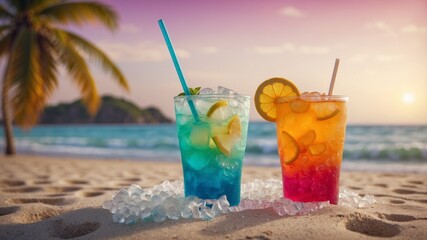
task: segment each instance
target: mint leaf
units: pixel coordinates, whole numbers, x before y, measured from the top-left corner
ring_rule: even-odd
[[[197,87],[195,88],[189,88],[190,94],[193,95],[199,95],[201,88],[202,87]],[[178,96],[185,96],[185,93],[184,92],[180,92],[182,93],[178,94]]]

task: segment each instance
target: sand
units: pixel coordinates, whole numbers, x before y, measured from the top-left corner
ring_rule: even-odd
[[[212,221],[206,221],[191,219],[170,220],[160,223],[144,223],[129,225],[113,223],[110,211],[100,208],[103,202],[110,199],[116,190],[134,183],[144,187],[150,187],[166,180],[182,179],[180,164],[110,160],[78,159],[21,155],[9,158],[0,157],[0,239],[227,239],[383,239],[387,238],[398,239],[427,239],[427,175],[411,173],[376,173],[342,172],[341,185],[361,194],[373,194],[379,202],[362,209],[357,209],[340,206],[329,206],[309,215],[279,217],[272,209],[247,211],[222,215]],[[243,182],[256,179],[280,178],[280,169],[271,167],[256,167],[244,166]]]

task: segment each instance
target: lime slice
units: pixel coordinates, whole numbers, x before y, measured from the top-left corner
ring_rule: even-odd
[[[317,143],[319,144],[314,144],[309,146],[308,149],[310,154],[314,156],[316,156],[321,154],[326,151],[326,144],[322,143]]]
[[[287,165],[292,163],[298,158],[299,152],[299,148],[297,143],[293,137],[288,133],[286,131],[282,131],[281,139],[283,141],[280,147],[283,149],[282,155],[284,163]]]
[[[310,107],[310,103],[302,100],[295,100],[290,103],[290,107],[293,112],[296,113],[302,113],[306,112],[309,108]]]
[[[222,120],[226,119],[229,115],[228,111],[226,110],[229,110],[228,106],[228,102],[225,100],[220,100],[213,104],[209,109],[206,115],[209,118],[217,120]]]
[[[302,136],[298,138],[298,143],[299,143],[304,146],[307,146],[313,143],[316,138],[316,134],[314,130],[308,130],[307,132],[302,135]]]
[[[221,152],[227,156],[230,156],[232,149],[241,136],[241,126],[240,119],[238,115],[234,115],[229,122],[227,126],[227,133],[225,134],[219,134],[213,137],[212,138],[215,144]]]

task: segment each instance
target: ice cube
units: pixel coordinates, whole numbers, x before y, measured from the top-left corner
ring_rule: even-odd
[[[172,184],[169,180],[167,180],[163,181],[160,185],[158,185],[160,190],[163,191],[167,192],[168,191],[173,189],[173,185]]]
[[[357,206],[355,207],[360,208],[365,208],[370,204],[364,199],[360,199],[358,202]]]
[[[190,142],[191,146],[197,149],[201,149],[201,150],[209,148],[210,139],[211,139],[210,135],[211,129],[209,125],[205,123],[198,123],[192,127],[190,135]]]
[[[110,209],[111,213],[115,214],[115,212],[116,214],[118,210],[118,206],[117,205],[113,205]]]
[[[232,206],[229,208],[230,212],[239,212],[240,211],[239,206]]]
[[[133,184],[131,184],[128,190],[129,195],[132,196],[134,194],[138,195],[142,195],[144,192],[144,191],[140,186]]]
[[[377,202],[373,195],[370,194],[366,194],[364,197],[365,201],[366,200],[368,204],[372,204]]]
[[[215,101],[208,100],[207,98],[199,98],[197,99],[193,99],[194,103],[198,113],[201,115],[206,115],[209,110],[215,102]]]
[[[215,216],[217,216],[221,214],[223,210],[221,205],[220,205],[219,201],[214,201],[214,203],[212,205],[211,210]]]
[[[345,188],[341,188],[339,194],[339,200],[338,205],[350,207],[355,208],[364,208],[371,204],[375,203],[376,201],[373,195],[367,194],[363,197],[359,196],[360,195],[356,193],[349,190]]]
[[[134,215],[130,215],[132,216],[127,217],[124,222],[126,224],[132,224],[136,223],[139,219],[138,216]]]
[[[128,202],[129,200],[129,195],[128,191],[124,189],[120,189],[118,193],[114,196],[113,201],[113,202],[117,204],[119,202]]]
[[[146,208],[142,210],[140,216],[141,220],[145,220],[143,219],[147,218],[151,216],[151,208]]]
[[[167,216],[166,213],[167,215],[166,211],[162,206],[158,205],[152,209],[151,214],[152,217],[155,222],[161,222],[165,220]]]
[[[193,205],[193,204],[188,207],[190,208],[193,218],[200,218],[201,213],[200,212],[200,206],[196,204]]]
[[[300,94],[300,96],[303,100],[305,98],[309,98],[310,97],[310,93],[308,92],[304,92]]]
[[[313,101],[320,101],[322,100],[322,96],[321,93],[317,92],[311,92],[310,95],[310,100]]]
[[[117,212],[125,212],[123,211],[127,208],[128,204],[129,203],[124,202],[120,202],[118,203],[117,204]]]
[[[161,199],[163,198],[158,195],[153,195],[150,201],[150,207],[153,208],[159,205],[160,205],[163,200]]]
[[[192,213],[189,207],[188,206],[184,206],[184,208],[183,206],[181,210],[180,214],[181,212],[181,217],[184,218],[190,218],[192,215]]]
[[[214,94],[214,90],[210,88],[202,88],[199,93],[201,95],[203,95]]]
[[[113,221],[116,222],[120,223],[124,223],[126,218],[125,217],[125,216],[121,214],[116,214],[118,215],[113,215]]]
[[[237,94],[236,92],[230,89],[226,88],[222,86],[218,86],[217,89],[217,94],[224,95],[230,95]]]
[[[163,188],[163,189],[159,194],[161,201],[162,202],[166,200],[170,195],[171,197],[171,195],[168,190],[167,188]]]
[[[142,189],[137,186],[130,186],[128,190],[122,189],[113,196],[113,200],[104,202],[103,207],[111,211],[114,222],[132,224],[141,221],[151,221],[160,222],[166,220],[166,218],[174,219],[185,218],[200,218],[204,220],[210,220],[222,213],[234,212],[252,209],[263,209],[271,207],[281,216],[287,215],[307,214],[329,205],[329,202],[314,202],[310,203],[294,202],[288,199],[282,197],[282,182],[277,179],[271,179],[263,180],[255,179],[254,181],[242,184],[241,201],[239,206],[230,207],[225,194],[218,199],[202,200],[194,196],[183,197],[183,181],[165,181],[151,188]],[[339,195],[339,205],[355,208],[362,208],[367,206],[376,202],[374,196],[367,194],[363,197],[356,193],[341,187]],[[141,196],[141,201],[134,201],[132,196]],[[216,189],[212,185],[211,189]]]
[[[177,196],[183,195],[183,181],[181,180],[176,180],[172,182],[171,183],[172,191],[176,194],[174,195],[179,195]]]
[[[222,213],[228,213],[229,211],[230,204],[229,203],[227,199],[226,195],[221,196],[218,200],[219,208],[221,209]]]
[[[178,98],[175,102],[175,108],[177,113],[185,115],[192,115],[191,110],[188,103],[188,98],[182,97],[184,98]]]
[[[170,219],[175,219],[173,220],[179,219],[179,218],[181,215],[180,208],[179,210],[180,205],[178,199],[177,199],[174,197],[171,196],[167,198],[166,199],[162,204],[163,207],[166,211],[167,217]]]
[[[310,101],[321,101],[322,99],[322,94],[318,92],[304,92],[300,94],[300,96],[303,100]]]
[[[212,220],[215,216],[215,215],[211,209],[209,207],[205,206],[201,206],[200,211],[200,218],[204,220]]]
[[[131,216],[139,216],[141,212],[141,208],[137,205],[132,205],[134,206],[129,206],[129,212]]]
[[[212,157],[210,153],[206,151],[195,151],[191,153],[189,153],[189,156],[184,160],[189,166],[195,170],[200,170],[207,166],[209,163]]]
[[[283,216],[287,214],[287,211],[286,213],[284,206],[283,208],[283,204],[279,201],[275,201],[273,204],[273,208],[276,213],[280,216]]]

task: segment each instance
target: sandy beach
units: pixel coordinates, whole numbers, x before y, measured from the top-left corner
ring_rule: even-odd
[[[144,223],[128,225],[114,223],[110,211],[101,208],[103,202],[110,199],[117,190],[134,183],[144,187],[151,187],[165,180],[182,179],[180,164],[113,160],[78,159],[20,155],[13,157],[0,157],[0,239],[382,239],[386,238],[399,239],[427,239],[427,175],[411,173],[377,173],[343,172],[341,178],[341,186],[346,187],[360,194],[373,194],[379,202],[362,209],[357,209],[340,206],[329,206],[309,215],[280,217],[271,209],[246,211],[222,215],[212,221],[206,221],[191,219],[169,220],[159,223]],[[244,166],[242,182],[256,179],[280,178],[280,168]]]

